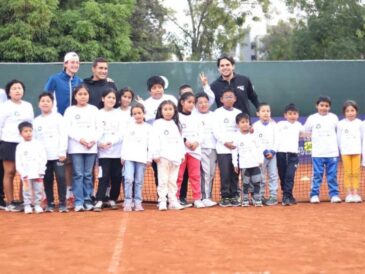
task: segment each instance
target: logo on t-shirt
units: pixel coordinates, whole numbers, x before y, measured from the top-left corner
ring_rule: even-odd
[[[77,120],[81,118],[80,114],[76,114],[75,116],[75,120],[76,118]]]
[[[263,134],[261,132],[259,135],[259,138],[262,138],[263,136]]]
[[[347,134],[349,133],[349,130],[347,129],[346,128],[344,132]]]
[[[14,116],[20,116],[20,113],[17,111],[15,111],[14,114]]]
[[[106,121],[102,121],[102,125],[105,126],[106,126],[107,122],[106,124]]]
[[[135,135],[135,131],[133,129],[130,133],[131,136],[134,136]]]
[[[315,128],[318,129],[322,128],[321,127],[320,123],[319,125],[318,123]]]
[[[37,130],[40,131],[42,131],[42,127],[40,125]]]
[[[227,118],[225,118],[224,121],[224,123],[229,123],[229,119]]]
[[[241,147],[245,146],[244,145],[244,143],[242,142],[238,145]]]
[[[164,133],[164,135],[169,135],[169,131],[167,130],[165,130]]]
[[[28,151],[24,151],[23,155],[26,156],[28,155]]]
[[[183,128],[186,128],[186,124],[182,123],[184,124],[181,124],[182,129]]]

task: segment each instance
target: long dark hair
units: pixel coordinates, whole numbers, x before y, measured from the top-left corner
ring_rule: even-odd
[[[116,100],[114,105],[113,107],[114,109],[117,105],[118,98],[118,94],[117,91],[112,88],[110,88],[108,89],[103,91],[102,96],[102,98],[105,98],[109,93],[113,93],[115,96],[115,100]],[[101,100],[99,103],[99,107],[102,108],[104,108],[104,102]]]
[[[178,101],[178,105],[177,108],[179,112],[183,112],[182,102],[186,101],[187,100],[189,99],[187,98],[193,97],[195,101],[195,97],[194,94],[190,92],[187,92],[182,94]]]
[[[163,115],[162,114],[162,108],[167,105],[171,105],[172,106],[174,110],[174,114],[172,118],[173,122],[174,121],[178,128],[181,133],[181,128],[179,120],[178,112],[177,107],[171,100],[165,100],[163,101],[162,101],[157,110],[156,116],[156,120],[159,119],[164,119]]]
[[[72,105],[77,105],[77,101],[75,100],[75,96],[79,90],[84,89],[88,92],[88,93],[90,97],[90,92],[88,88],[85,84],[80,84],[79,86],[75,87],[72,93]]]

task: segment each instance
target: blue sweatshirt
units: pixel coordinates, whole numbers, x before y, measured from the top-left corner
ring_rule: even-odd
[[[44,88],[44,91],[53,92],[55,96],[57,104],[57,111],[63,115],[67,107],[71,105],[72,100],[71,99],[73,89],[82,83],[82,80],[78,76],[74,76],[72,79],[64,70],[54,75],[50,76]]]

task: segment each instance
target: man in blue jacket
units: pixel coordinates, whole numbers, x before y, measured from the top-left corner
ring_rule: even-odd
[[[59,113],[63,115],[67,107],[71,105],[72,90],[83,82],[76,74],[78,72],[80,64],[79,61],[79,56],[74,52],[68,52],[64,58],[63,70],[60,72],[49,77],[49,78],[43,90],[54,93],[55,101],[55,105]]]

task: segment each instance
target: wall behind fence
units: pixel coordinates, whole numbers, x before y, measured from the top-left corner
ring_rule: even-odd
[[[291,102],[298,105],[303,116],[307,116],[315,111],[315,100],[321,94],[329,95],[333,101],[333,111],[337,114],[341,114],[341,106],[346,99],[356,100],[359,104],[361,113],[365,113],[365,61],[303,61],[281,62],[262,62],[236,63],[236,72],[250,77],[259,96],[260,101],[265,101],[272,105],[273,116],[281,116],[284,106]],[[130,86],[143,98],[147,97],[146,81],[150,75],[161,75],[166,77],[169,84],[165,92],[176,95],[179,86],[190,83],[197,92],[201,87],[198,75],[204,71],[211,83],[218,75],[216,62],[148,62],[146,63],[109,63],[109,77],[114,80],[118,88]],[[23,81],[27,88],[25,99],[31,102],[36,106],[37,97],[50,75],[60,71],[62,67],[62,63],[42,63],[28,64],[18,63],[14,64],[0,63],[0,86],[4,86],[10,80],[15,78]],[[78,75],[82,78],[89,77],[91,73],[91,63],[82,63]]]

